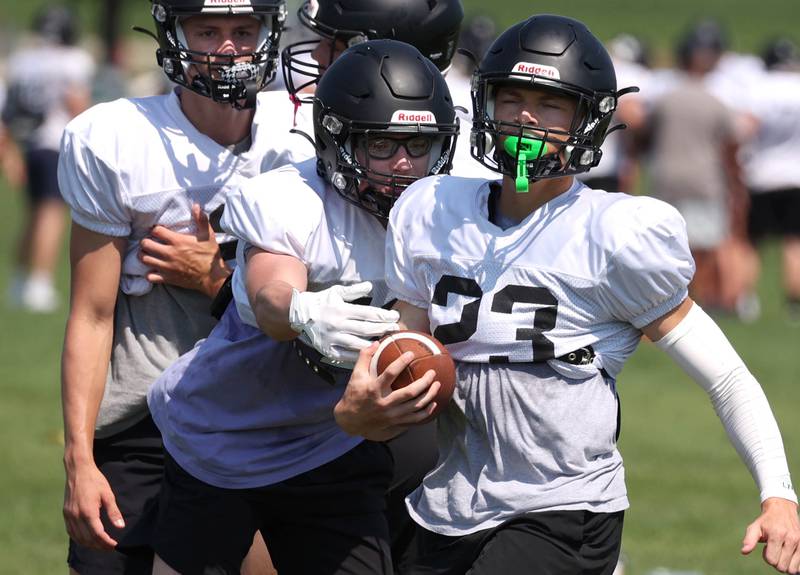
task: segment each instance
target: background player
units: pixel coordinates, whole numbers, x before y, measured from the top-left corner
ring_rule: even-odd
[[[286,135],[291,126],[292,106],[278,95],[257,93],[273,77],[285,8],[282,0],[254,0],[244,9],[238,1],[219,1],[210,9],[203,0],[157,0],[151,5],[159,41],[158,59],[166,74],[181,87],[166,96],[121,100],[95,106],[69,124],[63,137],[58,184],[72,212],[72,293],[62,361],[66,483],[64,514],[70,541],[69,567],[80,573],[150,573],[152,557],[147,509],[157,498],[163,472],[162,440],[147,411],[146,391],[162,370],[209,332],[216,322],[209,312],[211,299],[227,275],[205,215],[220,205],[231,188],[257,173],[312,155],[301,139],[291,143]],[[139,260],[139,243],[156,225],[163,231],[192,232],[194,244],[211,244],[214,256],[202,281],[192,290],[148,281],[149,266]],[[163,242],[173,237],[162,232]]]
[[[459,33],[464,14],[460,0],[441,0],[434,2],[423,0],[354,0],[344,3],[328,0],[305,0],[298,12],[299,21],[319,38],[291,44],[283,50],[284,78],[289,92],[300,101],[310,102],[314,86],[325,70],[345,48],[372,39],[388,38],[405,42],[414,46],[430,59],[445,76],[459,114],[462,132],[466,134],[471,124],[471,114],[465,113],[469,106],[469,84],[458,75],[451,77],[449,72],[459,38]],[[453,162],[454,173],[465,176],[493,177],[493,174],[471,159],[468,138],[459,139]]]
[[[779,39],[769,43],[764,52],[765,71],[757,76],[757,81],[752,82],[744,105],[757,121],[757,131],[743,151],[745,180],[750,191],[749,232],[751,241],[758,243],[771,234],[781,239],[784,298],[787,321],[800,326],[800,165],[793,159],[800,146],[800,56],[794,43],[786,39]]]
[[[762,500],[762,513],[747,529],[741,552],[748,553],[765,540],[764,559],[783,573],[800,571],[800,521],[780,435],[763,391],[712,320],[686,296],[693,269],[682,217],[661,201],[591,190],[572,177],[593,167],[619,97],[628,90],[617,90],[613,64],[598,40],[578,21],[557,16],[535,16],[503,32],[481,62],[474,86],[476,157],[504,175],[502,184],[451,177],[428,178],[409,188],[391,213],[387,243],[387,285],[400,301],[401,325],[429,332],[446,344],[457,362],[457,388],[453,400],[438,419],[440,462],[408,500],[410,512],[419,526],[412,558],[401,573],[611,573],[615,568],[627,500],[622,459],[615,445],[620,421],[615,379],[644,332],[706,390],[732,441],[756,480]],[[387,393],[392,374],[374,380],[367,371],[374,345],[361,353],[347,390],[336,409],[337,421],[351,433],[382,436],[397,423],[385,408],[397,391],[371,404],[376,389]],[[374,424],[383,412],[383,425]]]
[[[57,173],[59,143],[64,127],[71,119],[88,108],[91,102],[90,85],[95,69],[94,62],[88,52],[75,45],[78,39],[77,26],[74,16],[67,8],[60,6],[47,6],[38,13],[33,24],[34,42],[14,52],[9,58],[8,77],[8,96],[1,115],[9,133],[23,153],[26,172],[27,213],[17,245],[16,269],[11,280],[9,298],[11,304],[35,312],[52,312],[59,306],[59,299],[53,284],[53,277],[62,245],[66,209],[58,190]]]
[[[256,529],[268,540],[272,557],[279,573],[387,573],[391,571],[385,496],[391,480],[393,460],[386,445],[349,436],[336,427],[332,411],[350,371],[325,364],[311,346],[291,341],[300,336],[326,352],[328,360],[351,361],[343,349],[396,329],[397,313],[376,307],[384,303],[384,222],[395,199],[408,184],[423,176],[448,170],[458,128],[446,83],[434,65],[409,44],[386,40],[362,43],[344,52],[323,76],[316,91],[313,116],[317,158],[269,172],[247,182],[227,200],[222,226],[241,240],[232,287],[235,299],[209,337],[165,371],[149,392],[149,404],[168,451],[166,485],[160,504],[156,550],[160,558],[155,573],[196,573],[212,567],[235,573]],[[352,301],[371,295],[371,305],[353,305]]]

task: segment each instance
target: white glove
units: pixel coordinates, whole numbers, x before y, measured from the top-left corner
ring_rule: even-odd
[[[370,345],[372,338],[379,337],[386,333],[399,330],[399,313],[394,310],[387,310],[377,307],[347,303],[369,295],[372,290],[372,285],[369,281],[347,286],[338,285],[319,292],[303,292],[293,289],[289,312],[289,322],[292,329],[306,336],[309,344],[335,364],[341,365],[345,363],[354,364],[360,350]]]

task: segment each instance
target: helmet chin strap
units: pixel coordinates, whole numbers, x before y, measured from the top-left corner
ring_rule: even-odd
[[[527,166],[527,162],[538,159],[547,146],[543,140],[538,139],[513,136],[510,136],[505,139],[504,146],[505,152],[517,161],[516,172],[515,185],[517,193],[527,193],[529,190],[529,183]]]

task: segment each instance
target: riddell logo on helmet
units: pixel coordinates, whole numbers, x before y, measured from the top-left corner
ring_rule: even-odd
[[[513,67],[512,72],[516,72],[546,77],[556,79],[560,79],[560,75],[557,68],[550,66],[526,62],[519,62]]]
[[[251,0],[205,0],[204,6],[211,7],[215,7],[238,6],[236,7],[245,6],[251,6]]]
[[[431,124],[436,123],[436,119],[433,113],[429,111],[413,111],[399,110],[394,112],[391,119],[391,123],[396,123],[415,124],[420,123]]]

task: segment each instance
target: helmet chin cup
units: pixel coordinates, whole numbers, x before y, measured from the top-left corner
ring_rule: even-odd
[[[505,152],[516,160],[517,166],[515,181],[515,185],[517,193],[527,193],[529,190],[529,183],[527,166],[527,162],[537,160],[547,148],[546,144],[543,140],[531,138],[512,136],[508,136],[504,143],[504,148]]]

